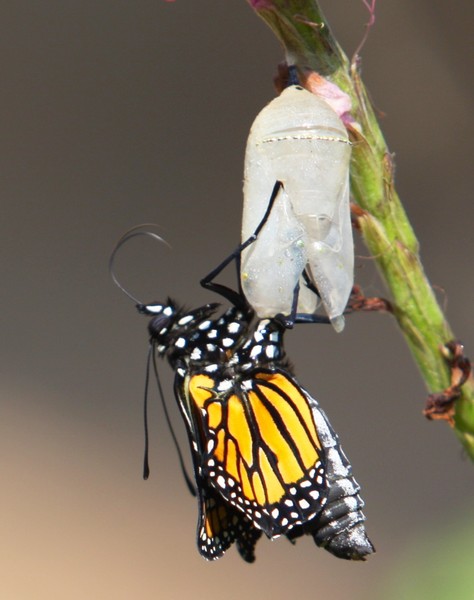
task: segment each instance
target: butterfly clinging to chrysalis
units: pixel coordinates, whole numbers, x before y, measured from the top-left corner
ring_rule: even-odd
[[[282,344],[286,328],[298,322],[331,322],[338,331],[344,326],[343,314],[353,284],[353,253],[348,194],[348,167],[350,147],[344,127],[323,101],[293,84],[261,112],[254,123],[247,146],[245,174],[245,196],[241,246],[200,283],[230,301],[231,307],[221,312],[216,304],[208,304],[188,312],[174,302],[138,304],[138,311],[150,317],[149,332],[153,355],[167,359],[175,374],[174,392],[188,434],[199,506],[198,550],[208,560],[220,558],[234,542],[244,561],[254,562],[256,542],[264,533],[270,540],[283,535],[292,541],[303,535],[311,535],[316,544],[340,558],[362,560],[374,551],[364,527],[363,502],[350,465],[327,418],[317,402],[295,378]],[[234,291],[213,280],[234,259],[240,268],[240,291]],[[314,315],[319,298],[328,316],[324,317]]]
[[[340,446],[338,438],[317,402],[297,381],[286,357],[283,346],[285,324],[278,319],[258,319],[243,295],[211,280],[231,260],[227,260],[202,281],[204,286],[220,293],[233,304],[222,313],[218,304],[208,304],[190,311],[180,308],[175,302],[138,304],[139,312],[151,317],[148,328],[153,355],[167,359],[175,374],[174,393],[188,433],[199,505],[198,550],[208,560],[219,558],[234,542],[243,559],[251,563],[255,558],[255,546],[262,533],[272,539],[283,535],[292,541],[303,535],[311,535],[317,544],[340,558],[362,560],[375,550],[365,532],[362,500],[349,463]]]
[[[253,562],[255,544],[263,533],[271,539],[283,535],[292,540],[304,534],[311,535],[317,544],[340,558],[361,560],[374,549],[365,532],[359,486],[352,476],[351,467],[340,446],[338,438],[315,399],[298,383],[291,371],[283,349],[284,328],[277,320],[263,319],[252,325],[252,310],[233,307],[216,317],[217,305],[209,304],[192,311],[183,311],[173,303],[139,306],[140,312],[152,316],[149,326],[150,340],[158,355],[167,358],[175,373],[175,395],[185,423],[190,444],[199,503],[198,546],[200,553],[207,559],[218,559],[234,541],[242,557],[249,562]]]

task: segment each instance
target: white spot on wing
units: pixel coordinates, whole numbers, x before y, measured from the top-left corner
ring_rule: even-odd
[[[227,379],[222,381],[221,381],[218,386],[218,391],[226,391],[233,387],[231,386],[233,385],[232,380]]]
[[[191,315],[187,315],[178,320],[178,324],[180,325],[185,325],[194,319],[195,318]]]
[[[240,323],[236,322],[232,322],[228,324],[227,328],[230,334],[231,333],[236,333],[239,331],[240,327]]]
[[[253,347],[250,353],[250,357],[253,358],[258,357],[256,356],[260,355],[262,348],[260,345],[257,345]]]
[[[192,352],[190,356],[191,359],[194,360],[199,360],[202,356],[202,352],[197,346]]]
[[[274,358],[276,354],[276,346],[272,345],[270,345],[266,347],[265,352],[268,358]]]

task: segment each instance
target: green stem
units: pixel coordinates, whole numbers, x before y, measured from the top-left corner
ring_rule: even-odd
[[[382,276],[392,295],[395,317],[420,370],[429,393],[438,392],[450,386],[450,373],[441,349],[454,335],[438,303],[420,262],[418,242],[395,189],[393,177],[393,159],[387,147],[356,65],[352,66],[333,36],[316,0],[248,0],[253,9],[269,26],[283,45],[287,54],[301,70],[310,69],[324,76],[348,94],[352,101],[352,116],[361,127],[349,129],[354,144],[351,167],[351,193],[361,210],[358,220],[364,241],[375,260]],[[454,429],[469,455],[474,461],[474,381],[472,375],[461,389],[461,396],[455,403]]]

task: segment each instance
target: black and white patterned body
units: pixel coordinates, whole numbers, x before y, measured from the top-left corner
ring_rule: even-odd
[[[210,304],[189,312],[181,311],[171,300],[167,305],[155,304],[139,307],[140,312],[152,316],[149,326],[152,343],[160,355],[167,358],[176,374],[175,392],[186,426],[190,442],[200,506],[198,529],[198,546],[202,555],[209,559],[219,558],[234,541],[243,558],[250,562],[254,560],[254,546],[263,531],[270,539],[285,534],[290,540],[309,533],[318,545],[343,558],[362,559],[374,550],[365,533],[359,487],[351,473],[351,467],[340,447],[338,439],[316,401],[295,380],[283,350],[283,328],[274,320],[260,320],[252,327],[252,313],[234,307],[216,317],[217,305]]]

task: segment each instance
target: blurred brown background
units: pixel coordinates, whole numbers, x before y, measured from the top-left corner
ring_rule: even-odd
[[[388,599],[408,557],[415,561],[440,544],[445,534],[473,523],[473,469],[448,427],[421,417],[425,390],[393,320],[384,315],[354,315],[339,337],[326,327],[302,328],[287,335],[287,347],[301,381],[318,398],[341,438],[365,497],[368,531],[379,552],[363,565],[340,562],[305,539],[293,547],[284,540],[260,542],[254,566],[244,564],[233,549],[218,563],[204,563],[195,548],[196,503],[187,493],[160,407],[152,405],[152,477],[146,484],[141,480],[143,383],[147,345],[146,322],[110,281],[106,263],[115,240],[129,227],[144,222],[158,222],[173,251],[144,240],[131,243],[119,257],[119,277],[142,300],[160,300],[171,294],[192,307],[213,299],[197,282],[235,246],[239,236],[243,151],[251,120],[273,95],[272,77],[283,53],[271,34],[243,0],[111,1],[14,1],[0,5],[0,58],[2,78],[1,147],[2,264],[1,393],[0,597],[10,600],[115,600],[169,598],[239,598],[250,589],[252,598]],[[473,8],[469,0],[434,5],[427,0],[378,1],[377,22],[363,51],[363,75],[378,109],[384,113],[383,127],[397,162],[397,186],[420,240],[425,268],[438,289],[455,332],[474,353],[472,195],[472,54],[468,54]],[[342,45],[350,55],[362,37],[368,16],[360,1],[322,2]],[[371,294],[383,293],[370,260],[357,258],[357,278]],[[173,405],[171,375],[163,365],[163,384]]]

